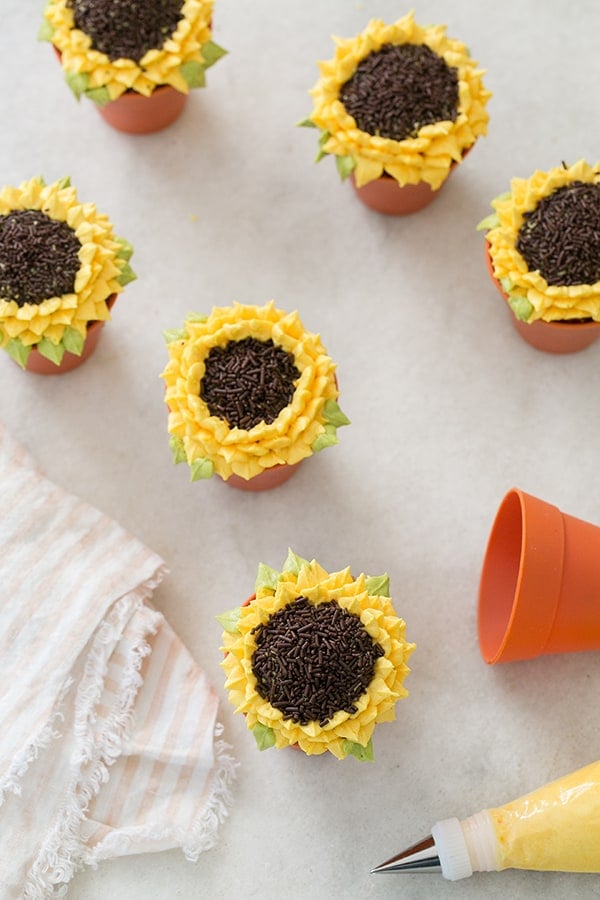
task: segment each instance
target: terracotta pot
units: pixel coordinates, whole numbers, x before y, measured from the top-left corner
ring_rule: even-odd
[[[486,550],[479,588],[478,627],[481,652],[486,663],[531,659],[540,655],[600,649],[600,527],[563,513],[556,507],[515,488],[506,494],[495,517]]]
[[[400,186],[392,176],[385,174],[361,187],[357,187],[354,173],[350,173],[350,181],[357,196],[366,206],[373,210],[386,215],[407,215],[418,211],[424,208],[437,198],[447,181],[447,178],[437,190],[433,190],[427,182],[422,182]],[[458,163],[453,161],[448,174],[453,172]],[[463,154],[463,161],[473,147],[469,147]]]
[[[258,492],[274,488],[282,484],[292,477],[304,460],[292,465],[282,464],[266,469],[261,473],[248,480],[233,474],[225,481],[226,484],[238,489],[249,492]]]
[[[516,317],[508,304],[507,295],[499,281],[495,276],[489,250],[489,244],[485,240],[486,263],[491,279],[504,299],[508,308],[513,326],[517,332],[528,344],[541,351],[558,354],[577,352],[587,348],[600,337],[600,323],[591,319],[580,321],[558,321],[548,322],[541,320],[537,320],[531,323],[524,322]]]
[[[150,133],[164,129],[177,119],[182,112],[188,98],[188,94],[183,94],[169,85],[163,85],[156,88],[148,98],[134,91],[127,91],[116,100],[111,101],[102,107],[95,105],[105,121],[117,130],[128,133],[137,134]],[[60,63],[63,53],[52,44],[55,55]]]
[[[425,182],[400,186],[394,178],[388,175],[384,175],[360,187],[357,187],[353,172],[350,176],[351,183],[357,196],[367,207],[377,212],[388,215],[404,215],[413,213],[426,207],[436,198],[443,186],[443,184],[436,192]]]
[[[81,356],[66,351],[59,366],[41,355],[34,346],[30,353],[25,367],[27,371],[47,375],[63,374],[76,368],[92,355],[97,345],[102,332],[104,321],[95,320],[89,324]],[[118,295],[114,294],[107,301],[107,306],[111,309]]]
[[[123,94],[116,100],[110,102],[98,110],[103,119],[116,130],[132,134],[144,134],[159,131],[171,125],[181,114],[189,96],[168,85],[164,85],[155,89],[151,95],[147,97],[133,91],[129,91]]]

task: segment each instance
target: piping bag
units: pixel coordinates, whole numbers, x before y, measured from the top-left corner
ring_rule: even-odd
[[[438,872],[451,881],[471,876],[476,871],[498,871],[508,868],[548,871],[567,871],[585,873],[600,873],[600,760],[550,783],[501,807],[482,810],[464,820],[449,818],[436,823],[427,837],[373,869],[372,873],[395,872]]]

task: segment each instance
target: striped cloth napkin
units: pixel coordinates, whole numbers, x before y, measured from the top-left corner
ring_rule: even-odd
[[[0,723],[0,895],[2,899],[64,897],[69,880],[79,868],[113,856],[179,847],[191,861],[216,842],[218,826],[227,813],[235,765],[216,721],[217,695],[163,616],[149,604],[149,597],[166,572],[162,560],[102,513],[48,481],[0,423]]]

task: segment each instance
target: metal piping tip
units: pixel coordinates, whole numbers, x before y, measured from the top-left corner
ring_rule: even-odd
[[[441,872],[442,868],[439,857],[435,848],[434,838],[430,835],[427,837],[371,870],[371,874],[379,873],[412,872]]]

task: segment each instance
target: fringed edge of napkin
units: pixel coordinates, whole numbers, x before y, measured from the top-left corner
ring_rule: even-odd
[[[40,752],[51,744],[53,740],[60,738],[61,734],[57,727],[58,723],[64,719],[62,708],[65,698],[73,684],[73,678],[69,677],[63,686],[57,702],[57,707],[50,719],[31,744],[24,748],[23,752],[16,757],[7,772],[0,779],[0,808],[4,801],[6,792],[17,796],[21,795],[21,782],[30,766],[37,758]]]
[[[225,740],[216,740],[214,746],[215,766],[210,785],[208,802],[189,830],[183,831],[170,827],[162,829],[136,829],[134,834],[129,835],[124,831],[104,837],[99,848],[87,851],[83,863],[95,868],[102,860],[124,855],[134,852],[136,843],[149,841],[159,846],[163,843],[180,848],[189,862],[196,862],[201,854],[215,846],[217,842],[219,828],[228,816],[233,802],[231,789],[239,764],[230,753],[233,748]],[[213,733],[215,738],[219,738],[223,731],[223,726],[216,722]]]
[[[81,825],[90,802],[108,779],[110,766],[118,756],[132,722],[132,711],[142,679],[140,671],[144,659],[151,651],[147,638],[156,631],[163,617],[145,604],[168,571],[164,564],[159,566],[152,577],[115,603],[95,633],[86,661],[85,671],[77,693],[81,706],[75,719],[75,733],[81,748],[80,759],[73,764],[73,777],[69,794],[53,829],[29,873],[23,896],[24,900],[39,900],[50,895],[60,897],[66,894],[70,880],[83,864],[84,847],[80,834]],[[112,642],[121,634],[124,622],[143,607],[150,615],[130,653],[124,677],[120,687],[118,710],[114,710],[105,740],[96,747],[88,715],[100,698]]]

